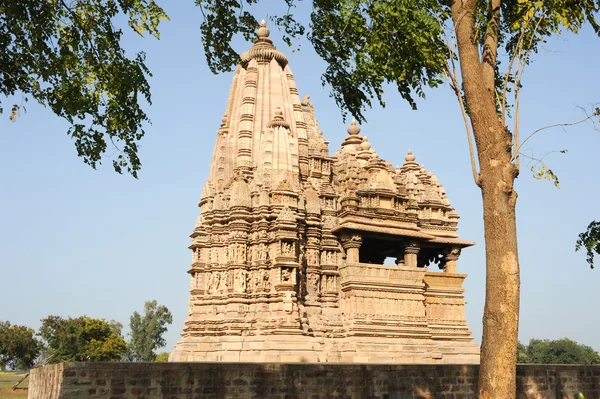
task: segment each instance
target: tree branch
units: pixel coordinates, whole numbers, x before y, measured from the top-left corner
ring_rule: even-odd
[[[448,37],[443,29],[445,41],[449,50],[452,69],[446,62],[444,74],[450,86],[457,97],[463,118],[467,135],[471,166],[473,177],[476,185],[481,187],[479,172],[478,173],[475,157],[475,151],[473,143],[473,134],[461,91],[456,72],[456,67],[454,61],[454,52]]]
[[[562,123],[545,126],[536,130],[529,135],[517,148],[514,153],[511,159],[511,162],[517,158],[520,151],[523,145],[531,138],[537,133],[551,128],[560,127],[568,127],[578,125],[582,123],[586,122],[595,117],[600,115],[600,108],[596,108],[591,115],[586,115],[586,118],[575,122],[569,123]],[[599,130],[598,129],[594,127],[595,130]]]
[[[484,78],[486,79],[486,86],[493,89],[495,92],[495,67],[497,56],[498,39],[500,27],[500,0],[491,0],[490,4],[488,26],[486,30],[486,34],[481,58]]]
[[[529,56],[535,36],[535,34],[538,29],[541,22],[544,18],[543,14],[538,20],[535,27],[532,32],[529,44],[523,58],[521,58],[521,53],[523,49],[523,40],[520,40],[520,44],[518,45],[516,54],[518,54],[514,83],[515,99],[515,115],[513,133],[513,150],[520,140],[519,103],[521,85],[520,84]],[[515,166],[519,171],[520,165],[519,151],[513,151],[513,158],[510,159],[516,159]],[[524,36],[524,32],[523,30],[522,36]]]

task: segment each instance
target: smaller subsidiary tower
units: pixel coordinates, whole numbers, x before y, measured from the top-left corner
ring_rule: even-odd
[[[328,144],[318,126],[308,96],[301,100],[286,56],[274,48],[264,21],[253,46],[243,55],[235,73],[225,114],[217,135],[210,171],[199,202],[200,214],[191,237],[193,256],[188,314],[181,337],[169,359],[173,361],[334,362],[385,363],[478,363],[479,351],[466,324],[462,283],[466,275],[457,273],[456,264],[462,248],[475,244],[457,236],[458,217],[436,177],[419,164],[409,149],[403,165],[397,169],[379,157],[354,121],[348,129],[348,134],[340,149],[331,157]],[[384,265],[385,258],[393,258],[396,265]]]

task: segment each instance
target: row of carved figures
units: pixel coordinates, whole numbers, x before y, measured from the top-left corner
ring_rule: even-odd
[[[226,246],[205,248],[196,248],[194,256],[194,260],[208,264],[218,264],[237,263],[244,264],[249,261],[251,263],[273,259],[277,256],[282,256],[296,258],[297,248],[296,242],[284,242],[278,243],[274,243],[269,245],[262,243],[255,245],[250,245],[248,249],[246,244],[237,243]],[[341,259],[340,255],[337,251],[329,250],[320,251],[319,249],[310,248],[305,251],[301,251],[299,255],[301,260],[306,256],[307,265],[317,265],[322,264],[333,265],[337,265]]]
[[[284,267],[275,269],[257,269],[248,271],[243,269],[213,271],[204,274],[200,273],[195,273],[192,279],[192,289],[205,289],[207,294],[223,294],[229,292],[231,287],[234,293],[260,292],[267,292],[271,290],[272,284],[271,270],[276,270],[278,274],[275,279],[276,283],[295,285],[296,281],[295,277],[296,269],[289,267]],[[337,276],[331,275],[320,275],[316,273],[309,273],[307,279],[307,289],[309,295],[317,295],[328,292],[337,292]]]

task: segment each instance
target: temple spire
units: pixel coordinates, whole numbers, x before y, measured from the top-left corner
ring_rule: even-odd
[[[269,36],[270,32],[263,20],[257,30],[257,37],[252,47],[241,56],[241,62],[234,75],[226,111],[213,154],[213,163],[209,180],[218,191],[226,191],[233,181],[234,173],[240,172],[249,179],[255,178],[256,170],[271,178],[275,183],[281,175],[292,182],[293,186],[300,187],[300,181],[306,177],[308,166],[308,145],[307,124],[293,75],[288,65],[287,58],[275,48]],[[281,129],[287,130],[282,134]]]

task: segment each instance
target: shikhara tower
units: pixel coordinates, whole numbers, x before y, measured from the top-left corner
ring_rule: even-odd
[[[181,337],[170,357],[170,361],[232,361],[464,363],[479,362],[478,349],[466,324],[462,283],[466,275],[457,273],[456,263],[462,248],[474,244],[457,237],[457,215],[436,177],[417,163],[410,151],[400,169],[379,158],[354,121],[340,149],[332,157],[307,98],[301,100],[286,56],[275,49],[264,21],[253,46],[242,57],[234,76],[225,114],[217,135],[210,171],[199,202],[200,214],[191,237],[193,256],[188,314]],[[383,265],[385,258],[395,257],[397,265]]]

